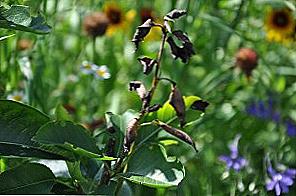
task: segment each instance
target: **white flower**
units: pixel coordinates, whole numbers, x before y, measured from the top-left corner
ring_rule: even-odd
[[[81,66],[80,69],[82,72],[82,73],[87,74],[93,74],[95,69],[98,67],[98,66],[88,61],[83,61]]]
[[[25,102],[26,98],[25,100],[25,96],[23,92],[17,91],[15,91],[13,92],[7,96],[7,99],[10,100],[21,102]]]
[[[111,75],[107,66],[105,65],[101,65],[103,66],[95,67],[94,71],[95,71],[94,73],[95,77],[101,80],[108,79],[112,76]]]

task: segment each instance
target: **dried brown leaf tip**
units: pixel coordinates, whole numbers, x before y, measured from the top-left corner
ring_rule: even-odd
[[[204,112],[205,112],[205,110],[209,105],[210,104],[206,101],[200,100],[195,101],[191,106],[191,109],[198,110]]]
[[[178,129],[170,126],[165,123],[164,123],[160,121],[157,120],[153,122],[155,123],[155,124],[163,129],[167,132],[176,137],[192,146],[195,150],[197,153],[198,151],[196,147],[194,142],[190,136],[181,130]]]
[[[143,65],[143,73],[147,75],[150,74],[153,69],[154,65],[157,63],[156,60],[152,59],[148,57],[144,57],[136,59]]]
[[[173,31],[172,33],[178,40],[182,42],[182,46],[180,47],[176,44],[172,36],[169,36],[167,40],[167,41],[169,44],[171,49],[171,53],[172,55],[175,59],[179,58],[181,59],[183,63],[187,63],[192,55],[196,54],[195,53],[193,46],[193,45],[190,41],[187,35],[180,30],[175,30],[177,31]]]
[[[135,43],[136,49],[138,49],[139,43],[144,40],[144,39],[148,33],[149,33],[151,28],[155,25],[151,19],[148,19],[146,22],[139,26],[138,26],[134,35],[132,41],[133,42]]]
[[[179,18],[186,14],[187,12],[185,10],[181,10],[175,9],[173,10],[167,14],[166,15],[164,18],[165,20],[170,21],[174,21],[174,20]]]
[[[135,140],[136,136],[137,136],[137,132],[139,124],[139,119],[135,118],[131,119],[133,120],[130,120],[127,126],[126,131],[124,142],[124,152],[127,153],[129,152],[132,145]]]
[[[143,100],[145,98],[146,94],[146,89],[144,85],[143,86],[142,82],[138,81],[131,81],[129,84],[129,90],[132,91],[136,91],[139,97]]]
[[[173,85],[172,88],[169,100],[170,105],[172,105],[175,110],[180,123],[180,125],[182,128],[185,124],[185,104],[182,95],[180,91],[176,86],[177,85]]]

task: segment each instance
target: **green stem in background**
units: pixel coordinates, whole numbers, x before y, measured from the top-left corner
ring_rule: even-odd
[[[96,63],[96,54],[97,56],[96,51],[96,38],[95,36],[92,40],[92,59],[93,63]]]
[[[43,13],[46,17],[47,9],[47,0],[44,0],[43,3]]]
[[[222,41],[224,41],[222,45],[223,48],[227,48],[229,40],[234,31],[239,23],[242,17],[243,13],[242,11],[244,6],[247,1],[245,0],[241,0],[239,7],[236,12],[236,15],[230,25],[230,28],[234,30],[233,31],[228,33],[225,37],[226,38]]]

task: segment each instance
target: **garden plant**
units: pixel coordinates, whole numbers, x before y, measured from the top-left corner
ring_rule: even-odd
[[[173,0],[169,1],[153,0],[86,0],[2,0],[0,4],[0,194],[142,195],[295,195],[296,161],[296,46],[296,2],[292,0]]]

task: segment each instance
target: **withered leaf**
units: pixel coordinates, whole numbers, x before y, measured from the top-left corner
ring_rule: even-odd
[[[170,106],[171,104],[175,110],[180,123],[180,125],[182,128],[185,124],[185,105],[184,100],[181,93],[177,87],[175,86],[177,85],[173,85],[172,88],[171,93],[169,99]]]
[[[151,106],[150,105],[147,109],[147,112],[154,112],[160,109],[161,107],[161,105],[159,104],[155,104]]]
[[[177,30],[172,32],[178,39],[184,43],[191,43],[187,35],[180,30]]]
[[[143,100],[145,98],[146,94],[146,89],[144,85],[143,86],[142,82],[138,81],[131,81],[129,84],[129,90],[132,91],[136,91],[139,97]]]
[[[195,54],[195,52],[193,48],[193,44],[190,41],[186,34],[179,30],[176,31],[173,31],[173,35],[179,40],[182,42],[182,47],[179,47],[175,42],[172,36],[168,37],[167,42],[169,43],[171,50],[172,56],[176,59],[180,57],[183,63],[187,63],[190,57]]]
[[[131,119],[133,120],[130,120],[127,126],[126,131],[124,142],[124,152],[127,153],[129,152],[132,145],[135,140],[135,139],[137,135],[138,126],[139,122],[139,119],[135,118]]]
[[[156,125],[157,125],[163,129],[167,132],[176,137],[192,146],[195,150],[197,153],[198,151],[196,147],[194,142],[190,136],[181,130],[178,129],[170,126],[165,123],[164,123],[160,121],[156,121]]]
[[[181,10],[175,9],[171,11],[167,14],[166,15],[164,18],[164,20],[173,21],[174,21],[174,20],[179,18],[187,13],[186,10]]]
[[[206,111],[204,110],[208,107],[209,103],[206,101],[200,100],[195,101],[191,106],[191,109],[198,110],[204,112]]]
[[[150,31],[150,30],[154,25],[153,21],[150,19],[149,18],[146,22],[139,26],[138,26],[134,35],[132,41],[133,42],[135,43],[136,49],[138,49],[139,43],[144,40],[144,39],[146,36]]]
[[[143,73],[147,75],[150,73],[151,73],[152,70],[155,64],[157,63],[156,60],[152,59],[148,57],[144,57],[136,59],[143,65]]]

